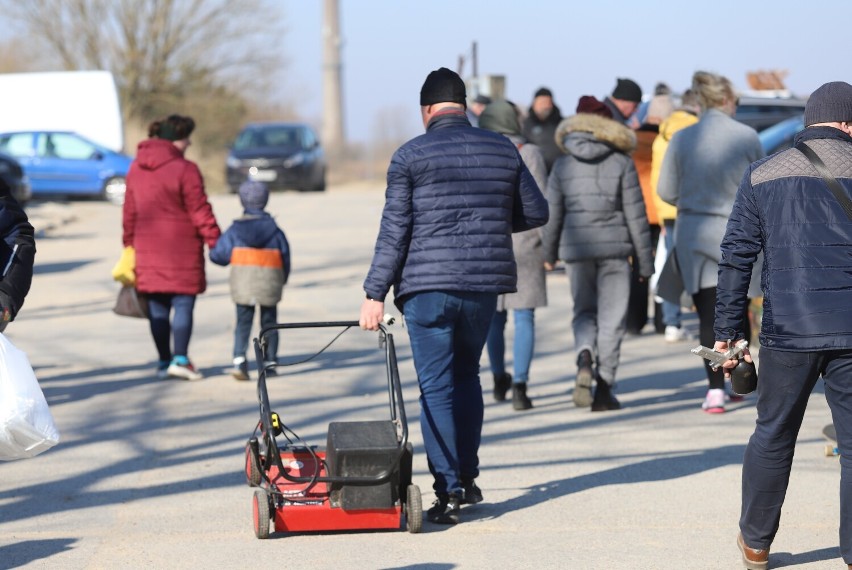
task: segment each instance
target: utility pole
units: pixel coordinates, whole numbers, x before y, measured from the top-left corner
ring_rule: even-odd
[[[342,66],[340,54],[341,46],[339,19],[339,7],[338,0],[324,0],[323,23],[322,29],[323,41],[323,105],[322,142],[331,155],[335,157],[340,157],[345,147],[345,138],[343,124],[343,102],[341,82]]]

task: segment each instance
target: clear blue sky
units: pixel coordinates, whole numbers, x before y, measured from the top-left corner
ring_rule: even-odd
[[[585,93],[603,97],[613,89],[616,77],[631,77],[647,92],[659,81],[666,81],[676,92],[688,88],[693,71],[702,69],[727,75],[739,89],[747,89],[747,70],[787,69],[787,85],[795,94],[806,95],[824,82],[836,80],[852,81],[848,62],[852,5],[846,0],[831,0],[806,4],[800,0],[719,0],[715,3],[648,0],[643,2],[607,0],[593,2],[482,0],[428,0],[417,2],[401,0],[340,0],[346,135],[354,141],[369,141],[374,135],[379,115],[389,117],[409,136],[420,133],[418,93],[427,72],[442,66],[457,69],[459,55],[470,55],[472,42],[477,41],[479,74],[506,75],[508,98],[527,108],[537,87],[549,86],[564,114],[573,114],[577,99]],[[322,93],[322,0],[287,0],[283,3],[288,27],[285,47],[289,62],[284,90],[306,120],[318,125],[321,121]],[[472,70],[469,63],[462,74],[467,76]]]

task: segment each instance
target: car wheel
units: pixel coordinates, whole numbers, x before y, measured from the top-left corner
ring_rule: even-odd
[[[125,197],[126,185],[125,177],[117,176],[109,179],[105,182],[103,192],[103,198],[109,202],[116,205],[123,205]]]

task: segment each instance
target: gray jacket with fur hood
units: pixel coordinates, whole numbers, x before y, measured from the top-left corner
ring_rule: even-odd
[[[555,263],[557,257],[566,262],[572,262],[597,259],[634,257],[634,263],[638,262],[640,276],[650,277],[654,271],[649,224],[635,166],[629,154],[635,148],[636,138],[632,130],[611,119],[591,114],[578,114],[564,120],[556,130],[556,140],[565,155],[557,159],[548,181],[546,194],[550,210],[550,220],[543,230],[543,241],[546,262]]]

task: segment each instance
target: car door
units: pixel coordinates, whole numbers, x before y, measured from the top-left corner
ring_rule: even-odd
[[[34,145],[35,134],[27,132],[20,133],[11,133],[0,135],[0,151],[12,156],[20,163],[29,179],[35,156]],[[38,192],[30,179],[31,188],[33,193]]]
[[[53,133],[48,132],[37,134],[33,166],[29,174],[34,190],[38,187],[45,189],[42,191],[68,194],[99,194],[101,190],[101,178],[100,173],[103,155],[93,144],[72,133]]]

